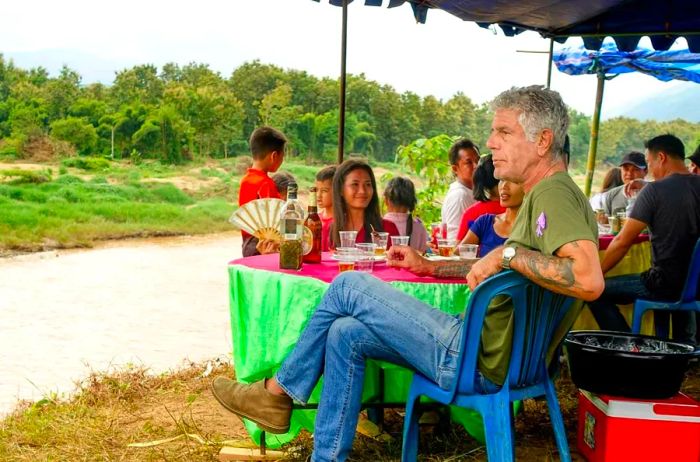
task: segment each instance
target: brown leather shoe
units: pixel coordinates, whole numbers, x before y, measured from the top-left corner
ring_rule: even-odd
[[[271,393],[265,389],[264,379],[251,384],[242,384],[224,377],[217,377],[211,385],[213,395],[221,405],[231,412],[243,418],[251,420],[264,430],[276,434],[286,433],[289,431],[292,402],[291,398],[287,396],[282,396]]]

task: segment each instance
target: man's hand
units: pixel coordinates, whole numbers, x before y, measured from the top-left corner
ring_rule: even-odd
[[[423,276],[432,274],[432,263],[423,257],[414,249],[408,246],[392,246],[387,253],[387,264],[394,267],[403,268],[415,274]]]
[[[256,246],[256,250],[262,255],[268,254],[275,253],[279,252],[280,243],[277,241],[268,239],[260,240]]]
[[[499,246],[492,251],[473,265],[467,276],[467,283],[471,290],[474,290],[478,284],[479,284],[489,277],[501,271],[502,269],[501,263],[502,259],[503,246]]]
[[[624,187],[624,193],[626,197],[630,198],[637,195],[645,185],[648,183],[642,179],[635,179],[627,183]]]

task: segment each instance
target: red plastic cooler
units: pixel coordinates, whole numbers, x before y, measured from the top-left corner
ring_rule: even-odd
[[[590,462],[657,462],[661,461],[686,462],[700,462],[700,403],[681,393],[670,399],[650,400],[628,399],[594,394],[581,390],[579,395],[578,432],[577,446],[580,452]]]

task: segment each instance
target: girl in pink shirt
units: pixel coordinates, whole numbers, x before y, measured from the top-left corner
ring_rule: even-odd
[[[429,237],[426,229],[421,220],[412,215],[417,203],[415,188],[411,180],[403,177],[395,177],[389,181],[384,191],[384,201],[388,211],[383,218],[394,223],[400,234],[410,236],[409,245],[417,250],[421,253],[425,251]]]

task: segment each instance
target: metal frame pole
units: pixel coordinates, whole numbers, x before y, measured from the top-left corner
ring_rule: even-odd
[[[603,97],[605,80],[605,76],[602,70],[598,70],[597,77],[597,86],[595,107],[592,121],[588,160],[587,165],[584,191],[587,197],[590,197],[592,181],[597,153],[598,140],[599,136],[600,118]]]
[[[550,42],[548,58],[548,68],[547,79],[546,88],[549,89],[551,88],[552,67],[553,59],[553,39],[550,39]]]
[[[341,51],[341,64],[340,87],[339,118],[338,141],[338,145],[337,164],[343,163],[344,151],[345,110],[346,102],[346,60],[347,38],[347,16],[348,0],[343,0],[342,9],[342,28]]]

